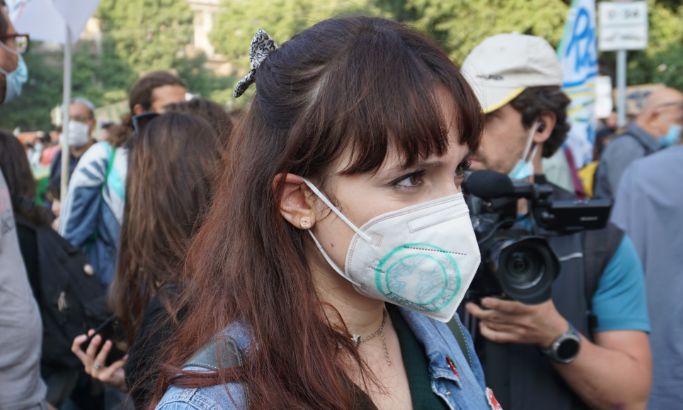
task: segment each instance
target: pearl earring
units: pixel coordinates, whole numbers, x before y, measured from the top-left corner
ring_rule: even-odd
[[[300,224],[303,229],[310,229],[312,225],[311,219],[308,217],[304,217],[300,219]]]

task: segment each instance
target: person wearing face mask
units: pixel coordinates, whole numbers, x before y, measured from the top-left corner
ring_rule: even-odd
[[[649,326],[642,268],[630,239],[613,224],[604,229],[570,235],[548,236],[548,242],[561,261],[561,271],[553,285],[551,300],[534,305],[488,297],[482,299],[481,304],[467,303],[464,321],[477,331],[477,347],[485,352],[491,343],[499,343],[509,354],[509,362],[505,363],[488,357],[482,359],[485,373],[504,408],[513,410],[637,409],[645,409],[651,384],[651,354],[648,339]],[[487,117],[480,147],[473,155],[471,168],[475,170],[488,169],[507,174],[513,179],[546,184],[542,158],[551,156],[564,142],[569,127],[566,122],[568,99],[561,90],[563,76],[554,50],[543,38],[519,34],[502,34],[486,39],[472,51],[463,64],[462,69],[476,93]],[[576,195],[551,184],[553,191],[550,200],[574,200]],[[518,214],[526,214],[529,208],[525,199],[518,202]],[[531,229],[531,222],[523,220],[514,228]],[[568,352],[562,350],[566,340],[575,347]]]
[[[69,130],[69,160],[68,169],[69,179],[80,159],[83,155],[94,143],[91,134],[96,124],[94,114],[95,108],[94,104],[85,98],[78,97],[72,99],[68,107],[70,120],[68,124]],[[51,163],[49,176],[50,182],[61,180],[62,160],[62,155],[61,150],[56,154]],[[63,133],[60,137],[60,144],[64,144]]]
[[[28,47],[28,35],[17,34],[6,12],[3,2],[0,6],[0,104],[6,104],[17,98],[21,93],[23,85],[28,79],[28,72],[27,67],[21,54],[27,51]]]
[[[129,105],[130,113],[123,118],[122,124],[110,128],[110,138],[106,141],[95,143],[83,156],[78,163],[71,178],[66,199],[62,207],[57,231],[66,239],[85,253],[103,287],[107,290],[113,278],[121,225],[123,220],[125,197],[125,182],[127,178],[129,142],[133,133],[132,114],[141,114],[147,112],[163,113],[169,105],[185,101],[185,86],[180,78],[167,72],[160,71],[150,73],[140,78],[129,91]]]
[[[644,108],[636,117],[623,134],[613,139],[603,151],[596,171],[594,185],[594,197],[598,199],[615,199],[622,174],[633,161],[675,144],[679,143],[683,122],[681,118],[681,103],[683,103],[683,93],[675,89],[666,87],[653,92],[646,100]]]
[[[357,17],[325,20],[301,32],[280,47],[261,29],[252,40],[252,69],[234,90],[237,98],[255,81],[256,94],[231,137],[231,156],[222,167],[210,210],[190,245],[179,305],[185,314],[172,345],[157,365],[158,387],[151,404],[162,410],[255,409],[422,410],[501,409],[486,384],[468,333],[458,324],[453,333],[444,322],[451,320],[480,262],[479,250],[460,187],[470,151],[477,147],[483,120],[474,94],[456,67],[435,43],[401,24],[379,18]]]
[[[41,410],[54,409],[46,400],[47,387],[41,377],[40,368],[42,337],[42,322],[39,309],[31,289],[20,248],[13,208],[15,202],[11,195],[12,190],[4,175],[14,170],[0,165],[0,407],[4,410]],[[17,39],[15,31],[5,9],[4,1],[0,0],[0,103],[5,104],[19,96],[22,85],[28,77],[20,53],[26,49],[17,48]],[[15,138],[10,132],[3,132],[4,138]],[[0,154],[7,154],[7,150],[3,150]]]
[[[652,391],[647,410],[661,410],[678,408],[683,401],[683,338],[683,321],[680,316],[683,311],[683,281],[681,277],[683,262],[681,247],[683,243],[683,190],[680,182],[683,177],[683,146],[679,144],[635,161],[623,173],[610,219],[633,238],[635,248],[643,263],[652,331],[650,337],[653,349],[653,382]]]

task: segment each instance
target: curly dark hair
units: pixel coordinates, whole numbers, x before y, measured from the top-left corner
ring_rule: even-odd
[[[543,146],[543,157],[547,158],[552,156],[562,145],[566,139],[570,126],[567,122],[567,108],[570,103],[570,99],[566,96],[559,86],[542,86],[538,87],[530,87],[526,89],[518,96],[509,103],[522,115],[522,124],[527,130],[531,127],[536,119],[538,119],[543,112],[551,112],[555,114],[556,120],[553,130],[550,136]]]

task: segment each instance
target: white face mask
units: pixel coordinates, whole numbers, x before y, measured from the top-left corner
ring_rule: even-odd
[[[69,146],[78,148],[82,147],[87,144],[90,139],[89,130],[89,126],[80,122],[71,120],[73,121],[69,121],[68,127],[69,131]],[[60,137],[60,143],[64,144],[64,136],[63,133]]]
[[[522,158],[517,162],[515,166],[508,174],[509,177],[514,180],[523,180],[534,174],[535,168],[534,170],[533,160],[537,152],[538,146],[539,145],[533,144],[533,138],[538,126],[538,121],[535,121],[531,129],[525,149]],[[532,145],[534,145],[531,155],[527,158]]]
[[[344,272],[329,257],[311,231],[309,231],[319,249],[327,261],[338,273],[351,282],[359,293],[372,299],[383,300],[404,307],[442,322],[448,322],[453,316],[476,272],[480,262],[480,254],[476,238],[470,221],[468,208],[461,194],[452,195],[377,216],[357,229],[309,180],[303,179],[313,192],[355,232],[347,252]]]

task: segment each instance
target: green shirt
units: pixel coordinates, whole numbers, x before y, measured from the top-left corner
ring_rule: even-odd
[[[428,361],[423,348],[420,344],[396,307],[391,305],[387,305],[388,310],[398,337],[400,343],[402,356],[407,376],[414,410],[448,410],[448,406],[432,391],[431,381],[428,369]]]

